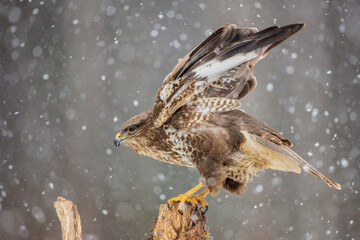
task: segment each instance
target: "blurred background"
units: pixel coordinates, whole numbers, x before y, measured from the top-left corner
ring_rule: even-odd
[[[24,0],[20,1],[0,1],[0,138],[0,239],[61,239],[60,225],[52,204],[59,195],[68,198],[78,205],[83,225],[83,239],[145,239],[151,229],[160,204],[197,184],[200,176],[195,169],[170,165],[137,155],[130,149],[124,147],[116,148],[113,143],[114,136],[124,121],[139,112],[152,108],[155,94],[162,81],[177,61],[213,31],[225,23],[262,29],[270,26],[302,22],[307,24],[307,28],[272,50],[269,56],[256,65],[255,74],[258,80],[258,88],[243,101],[243,107],[247,112],[283,133],[295,145],[293,149],[330,178],[342,184],[344,190],[338,191],[330,188],[318,179],[306,173],[301,175],[268,170],[253,180],[241,198],[222,191],[214,198],[209,197],[208,227],[214,239],[360,239],[360,160],[360,53],[360,2],[356,0],[315,1],[309,0],[257,1],[186,1],[66,0]]]

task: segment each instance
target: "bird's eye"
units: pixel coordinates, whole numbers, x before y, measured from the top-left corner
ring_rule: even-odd
[[[128,129],[130,133],[134,132],[136,130],[136,126],[130,126]]]

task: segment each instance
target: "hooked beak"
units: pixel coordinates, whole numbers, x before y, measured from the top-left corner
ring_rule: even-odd
[[[115,136],[114,141],[114,143],[116,147],[120,146],[120,145],[123,141],[124,140],[126,139],[124,138],[122,138],[120,133],[119,133]]]

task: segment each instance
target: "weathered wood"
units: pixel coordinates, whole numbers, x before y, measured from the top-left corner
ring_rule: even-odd
[[[170,208],[165,204],[160,205],[158,217],[155,220],[153,228],[148,237],[148,240],[205,240],[209,239],[210,234],[208,233],[206,225],[206,213],[202,213],[203,209],[198,209],[189,205],[184,209],[181,215],[177,210],[178,203],[171,203]]]
[[[204,209],[198,209],[187,204],[182,210],[182,215],[177,211],[178,203],[172,203],[169,207],[165,204],[160,205],[158,217],[155,220],[153,228],[147,239],[150,240],[208,240],[210,235],[206,226],[206,212],[204,213]],[[81,222],[77,207],[73,202],[62,197],[58,197],[56,202],[54,202],[54,206],[61,224],[62,236],[62,240],[81,240],[82,238]]]
[[[77,207],[73,202],[62,197],[58,197],[56,202],[54,202],[54,206],[61,224],[62,236],[62,240],[81,240],[82,238],[81,222]]]

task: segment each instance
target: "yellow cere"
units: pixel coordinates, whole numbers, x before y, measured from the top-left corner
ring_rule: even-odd
[[[116,138],[121,138],[121,134],[119,132],[116,136]]]

